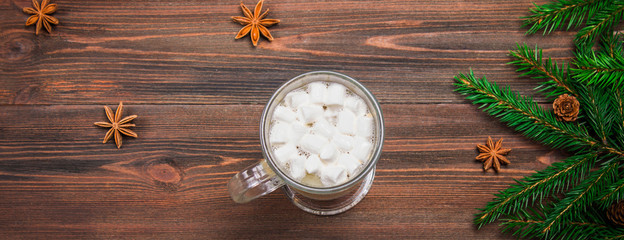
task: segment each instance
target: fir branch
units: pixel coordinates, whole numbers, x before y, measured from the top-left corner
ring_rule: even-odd
[[[607,209],[610,205],[624,198],[624,178],[621,178],[621,179],[605,188],[599,196],[600,196],[598,202],[599,206],[603,209]]]
[[[596,37],[602,35],[608,31],[612,31],[614,26],[618,25],[624,16],[624,0],[611,0],[609,4],[605,5],[605,7],[600,9],[593,17],[589,18],[587,22],[587,26],[580,30],[577,35],[575,41],[582,45],[591,45]]]
[[[559,239],[597,239],[596,235],[596,231],[600,229],[607,229],[611,226],[589,222],[585,222],[569,221],[562,231],[562,235],[558,236]],[[543,237],[546,235],[541,230],[544,224],[544,220],[516,219],[510,219],[501,224],[506,226],[503,231],[508,231],[514,229],[518,229],[512,235],[520,235],[524,238]]]
[[[613,103],[614,108],[614,112],[616,115],[616,120],[615,120],[620,126],[624,127],[624,96],[622,91],[620,88],[616,88],[614,92]]]
[[[594,165],[597,155],[589,153],[589,154],[578,155],[570,157],[560,162],[556,162],[542,171],[538,171],[530,176],[528,176],[512,185],[507,189],[500,192],[494,200],[489,202],[484,209],[478,209],[482,211],[475,215],[474,222],[480,227],[497,219],[502,215],[509,215],[517,212],[523,207],[536,202],[540,202],[545,198],[553,194],[561,192],[565,186],[570,186],[575,184],[575,179],[584,177]]]
[[[576,59],[573,63],[578,67],[571,70],[577,80],[602,87],[610,86],[614,88],[617,88],[621,86],[624,80],[624,56],[621,51],[612,56],[607,52],[596,52],[592,50],[585,51],[576,51],[575,55]]]
[[[570,151],[574,155],[520,180],[503,190],[476,215],[474,221],[479,228],[504,216],[510,218],[502,222],[506,231],[514,229],[514,236],[568,239],[609,239],[624,238],[624,228],[609,227],[603,210],[624,197],[624,179],[620,178],[620,170],[624,165],[624,70],[624,44],[619,34],[613,34],[614,29],[624,18],[624,0],[556,0],[556,1],[532,8],[531,15],[525,18],[523,26],[530,26],[527,35],[543,29],[544,35],[560,28],[570,29],[585,24],[576,36],[577,49],[572,64],[558,64],[551,59],[542,57],[542,50],[537,47],[529,48],[526,44],[518,45],[516,50],[510,52],[521,75],[543,80],[536,89],[550,98],[566,93],[574,95],[582,105],[578,120],[574,123],[557,121],[552,113],[542,108],[530,98],[511,91],[508,87],[501,88],[483,78],[475,78],[472,70],[469,75],[460,74],[455,77],[456,90],[488,113],[528,137],[551,147]],[[600,37],[600,50],[594,50],[594,40]],[[591,172],[597,162],[602,166]],[[564,199],[557,198],[564,193]]]
[[[601,213],[592,208],[580,215],[574,216],[572,220],[566,223],[563,227],[560,235],[555,238],[560,239],[615,239],[624,234],[624,229],[611,227]],[[552,211],[552,207],[545,207],[540,205],[536,207],[521,211],[516,216],[512,216],[508,219],[503,220],[503,231],[508,232],[514,230],[513,235],[518,235],[521,237],[539,237],[544,238],[545,234],[541,231],[545,222],[545,218],[542,213],[546,213]]]
[[[579,88],[581,92],[580,93],[578,99],[585,111],[583,111],[587,116],[586,118],[593,131],[605,146],[609,144],[607,140],[609,136],[614,118],[616,117],[612,110],[612,95],[599,88],[592,86],[585,88]]]
[[[589,135],[586,129],[578,125],[568,124],[557,121],[554,115],[545,111],[536,103],[529,98],[521,96],[513,92],[508,88],[500,89],[496,84],[490,83],[484,78],[477,80],[471,70],[469,75],[458,74],[455,78],[457,87],[456,91],[464,95],[468,95],[467,99],[472,100],[474,104],[481,104],[484,111],[493,116],[500,118],[501,121],[521,132],[526,136],[541,142],[546,145],[556,148],[565,149],[572,151],[597,147],[605,151],[614,153],[619,155],[623,155],[622,151],[604,146]]]
[[[613,111],[611,111],[613,115],[613,128],[615,133],[610,139],[609,137],[609,142],[612,146],[616,146],[621,149],[624,148],[624,95],[623,97],[624,92],[619,88],[616,88],[613,92],[612,102],[611,104],[613,107]]]
[[[623,51],[622,46],[621,34],[605,34],[605,35],[602,40],[601,44],[602,52],[613,58],[616,54],[620,54],[621,55]]]
[[[515,231],[511,234],[516,235],[520,235],[520,237],[527,238],[541,237],[543,234],[541,231],[545,219],[543,213],[549,211],[550,209],[541,204],[533,208],[523,209],[516,214],[511,216],[507,219],[503,219],[503,222],[501,224],[503,227],[503,232],[508,232],[515,229]]]
[[[620,235],[608,237],[604,239],[609,240],[624,239],[624,233],[621,233]]]
[[[612,184],[617,176],[617,168],[619,165],[615,159],[611,159],[608,163],[598,170],[594,172],[588,177],[566,194],[565,198],[555,204],[552,212],[547,213],[542,232],[546,234],[552,234],[556,235],[562,233],[563,223],[573,220],[575,214],[585,211],[587,206],[593,202],[604,186]]]
[[[546,94],[547,97],[555,97],[564,93],[575,94],[576,92],[573,88],[572,83],[566,75],[564,70],[566,66],[564,62],[560,68],[558,64],[549,57],[544,64],[541,49],[536,46],[534,50],[525,44],[519,45],[518,43],[516,51],[510,51],[510,55],[518,59],[509,63],[518,66],[517,71],[526,71],[520,76],[530,75],[534,78],[541,79],[546,79],[546,81],[541,83],[537,88],[540,92],[551,91]]]
[[[532,34],[544,28],[544,34],[547,34],[556,29],[562,28],[562,24],[568,21],[567,30],[573,27],[577,27],[584,22],[585,19],[595,14],[599,10],[603,8],[605,4],[607,4],[612,0],[558,0],[557,2],[553,2],[542,5],[535,5],[535,7],[530,9],[531,16],[525,17],[523,27],[527,26],[531,26],[527,33],[528,34]]]

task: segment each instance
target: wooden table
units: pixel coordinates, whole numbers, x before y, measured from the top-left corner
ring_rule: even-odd
[[[495,223],[477,231],[471,216],[510,183],[561,158],[562,154],[532,142],[477,109],[453,90],[453,75],[473,69],[475,73],[531,96],[538,81],[518,76],[507,54],[518,43],[539,44],[547,55],[563,61],[571,56],[573,32],[557,32],[548,36],[525,36],[520,17],[527,15],[531,0],[365,1],[341,1],[267,0],[270,16],[283,21],[270,29],[275,39],[272,43],[263,38],[257,47],[252,47],[249,38],[233,39],[240,27],[229,18],[240,15],[239,1],[103,1],[57,0],[60,9],[53,15],[61,21],[51,34],[34,35],[34,28],[23,26],[28,16],[20,10],[31,5],[28,0],[1,0],[0,11],[0,237],[7,239],[123,239],[185,239],[246,238],[269,239],[302,237],[337,238],[509,239],[513,236],[500,233]],[[386,138],[374,185],[366,198],[352,210],[334,217],[308,215],[291,204],[280,190],[248,204],[235,204],[229,197],[225,184],[235,172],[261,159],[258,128],[261,111],[274,90],[285,81],[301,73],[318,70],[335,70],[362,81],[380,100],[386,122]],[[93,122],[106,120],[102,106],[116,107],[123,100],[126,115],[136,114],[137,140],[126,137],[120,150],[113,143],[101,144],[107,129],[94,126]],[[505,139],[504,145],[513,149],[509,156],[512,163],[498,173],[484,172],[476,157],[475,145],[484,143],[488,136]],[[244,0],[252,8],[256,2]]]

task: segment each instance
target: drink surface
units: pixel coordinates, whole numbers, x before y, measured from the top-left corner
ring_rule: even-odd
[[[343,85],[338,83],[317,81],[309,83],[302,87],[289,92],[273,111],[269,133],[269,142],[270,148],[273,152],[274,160],[283,172],[293,179],[303,184],[314,187],[331,187],[341,184],[358,175],[368,161],[373,150],[375,123],[370,110],[363,98],[355,94]]]

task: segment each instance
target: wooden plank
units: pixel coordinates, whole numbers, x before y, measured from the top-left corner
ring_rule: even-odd
[[[277,192],[248,204],[236,204],[228,198],[226,182],[236,172],[261,158],[257,128],[262,106],[214,105],[126,105],[126,113],[139,115],[134,129],[139,135],[138,139],[124,139],[124,146],[119,150],[111,143],[104,145],[100,142],[106,130],[91,124],[106,119],[100,105],[16,106],[0,106],[0,213],[0,237],[44,238],[48,236],[86,238],[256,238],[283,238],[307,236],[326,238],[365,236],[379,238],[509,238],[498,233],[495,226],[477,232],[471,223],[472,215],[489,200],[496,191],[503,189],[515,179],[527,175],[561,156],[529,141],[467,104],[383,104],[387,137],[373,188],[363,202],[348,212],[334,217],[320,217],[307,214],[292,205],[283,194]],[[481,163],[474,161],[476,144],[483,143],[488,135],[505,138],[505,145],[513,149],[510,158],[513,163],[498,174],[481,171]]]
[[[560,60],[569,58],[573,33],[556,33],[546,38],[525,35],[519,17],[526,15],[531,1],[428,1],[282,2],[267,2],[272,17],[281,19],[282,23],[272,28],[276,40],[269,44],[264,38],[256,49],[251,46],[248,39],[233,40],[240,26],[230,21],[230,16],[239,15],[238,2],[222,1],[201,2],[106,1],[62,1],[55,16],[62,21],[51,35],[34,36],[32,27],[23,27],[27,15],[17,10],[30,4],[28,0],[21,0],[1,5],[0,70],[0,104],[110,104],[120,99],[137,104],[262,104],[265,100],[257,97],[269,95],[283,82],[301,73],[319,70],[330,70],[342,72],[360,80],[373,91],[382,103],[462,103],[461,98],[451,95],[453,76],[472,67],[480,75],[487,74],[489,78],[503,84],[508,84],[524,93],[536,86],[534,80],[516,77],[514,67],[504,64],[511,60],[506,54],[518,43],[540,44],[548,55]]]
[[[474,213],[508,184],[564,157],[561,152],[551,151],[519,135],[477,109],[453,91],[453,76],[472,68],[477,74],[531,96],[538,81],[518,76],[506,53],[518,43],[537,44],[556,60],[570,59],[574,32],[557,32],[546,37],[525,35],[519,17],[527,15],[531,0],[433,1],[420,0],[310,1],[267,1],[264,5],[272,10],[269,16],[283,21],[271,29],[275,42],[262,41],[254,49],[248,39],[233,40],[240,27],[229,18],[241,14],[237,1],[92,1],[58,0],[59,10],[53,15],[62,21],[52,34],[34,35],[32,27],[23,26],[27,16],[20,9],[31,5],[29,0],[0,1],[0,180],[0,238],[5,239],[136,239],[293,238],[297,237],[340,238],[507,239],[493,223],[478,231],[471,222]],[[281,192],[276,192],[243,206],[230,201],[225,184],[232,175],[261,158],[258,131],[259,118],[264,104],[279,85],[298,74],[318,70],[331,70],[345,73],[363,82],[380,100],[386,121],[386,139],[374,186],[367,197],[351,211],[330,218],[310,215],[294,207]],[[125,138],[122,150],[100,142],[107,130],[91,125],[96,121],[105,121],[102,105],[116,106],[120,100],[126,104],[126,115],[136,114],[138,139]],[[489,136],[504,138],[512,163],[497,174],[482,171],[474,148]],[[549,103],[537,95],[537,99],[547,107]]]

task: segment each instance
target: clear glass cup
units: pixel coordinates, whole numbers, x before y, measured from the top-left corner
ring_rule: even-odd
[[[384,123],[381,109],[378,102],[370,91],[355,79],[339,73],[327,71],[316,71],[302,74],[290,80],[281,86],[273,95],[265,107],[261,118],[260,129],[260,136],[262,151],[264,159],[234,175],[228,184],[228,189],[233,200],[238,203],[245,203],[274,191],[282,186],[286,194],[296,206],[309,213],[320,215],[332,215],[344,212],[353,207],[364,198],[371,186],[374,178],[376,165],[381,155],[384,137]],[[278,167],[269,145],[269,129],[274,109],[288,93],[309,83],[319,81],[340,83],[359,96],[366,102],[375,122],[375,130],[373,142],[373,150],[369,159],[359,174],[342,184],[331,187],[313,187],[305,185],[291,178]]]

